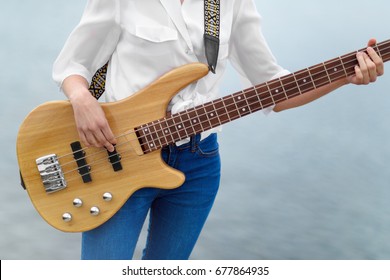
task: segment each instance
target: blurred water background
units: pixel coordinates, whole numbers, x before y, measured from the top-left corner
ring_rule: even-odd
[[[348,86],[308,106],[268,116],[258,113],[225,126],[220,138],[223,167],[222,184],[214,208],[192,255],[192,259],[390,259],[390,125],[390,72],[375,84],[368,86]],[[0,80],[1,102],[0,119],[1,135],[0,184],[1,188],[0,205],[0,259],[80,259],[80,235],[63,233],[52,228],[42,220],[34,209],[25,191],[20,187],[15,145],[18,128],[25,116],[36,106],[46,101],[64,98],[51,79],[51,67],[69,33],[79,20],[86,1],[74,0],[63,1],[51,0],[1,0],[0,17]],[[279,63],[290,70],[295,71],[363,47],[369,38],[374,37],[380,41],[390,39],[389,1],[372,0],[369,5],[360,0],[337,1],[299,0],[293,2],[256,0],[257,6],[263,17],[263,30]],[[222,93],[231,93],[241,88],[239,80],[231,68],[226,75]],[[145,235],[144,229],[134,258],[139,258]]]

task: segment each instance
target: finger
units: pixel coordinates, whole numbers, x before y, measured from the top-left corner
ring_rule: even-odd
[[[382,76],[384,73],[384,64],[382,59],[378,54],[372,47],[368,47],[367,50],[367,52],[369,56],[375,64],[376,66],[376,71],[378,76]]]
[[[367,76],[369,82],[375,82],[377,79],[377,72],[375,63],[373,62],[369,56],[365,53],[364,52],[364,57],[365,61],[368,71],[368,78]]]
[[[375,46],[377,44],[377,40],[374,38],[373,38],[369,40],[367,44],[368,47],[373,46]]]
[[[367,84],[369,83],[369,73],[365,58],[363,53],[362,52],[358,52],[357,54],[357,58],[360,72],[358,76],[356,72],[356,75],[358,83]]]
[[[104,145],[108,151],[109,150],[110,152],[114,151],[114,146],[117,142],[115,137],[109,126],[107,125],[102,129],[102,133],[106,141]]]
[[[99,141],[97,137],[95,137],[96,132],[88,131],[86,133],[85,131],[85,136],[88,144],[90,144],[87,146],[101,147],[103,146],[99,143]]]
[[[100,147],[104,147],[111,152],[114,151],[114,147],[108,140],[105,136],[101,129],[95,132],[94,136],[96,139],[97,145],[95,146]]]
[[[351,81],[353,83],[359,85],[357,84],[362,84],[363,82],[363,75],[362,71],[361,71],[359,66],[356,65],[355,68],[355,76],[352,76]]]
[[[78,131],[81,142],[87,147],[91,146],[91,142],[90,144],[89,141],[88,142],[87,137],[85,133],[80,129]]]

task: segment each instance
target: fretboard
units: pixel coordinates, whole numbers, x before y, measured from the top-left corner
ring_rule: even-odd
[[[214,128],[276,104],[282,101],[287,100],[354,74],[355,72],[355,67],[358,63],[355,51],[347,54],[313,66],[244,90],[212,101],[173,115],[148,123],[136,128],[136,130],[142,149],[147,153],[192,136],[198,133]],[[376,44],[374,49],[383,60],[385,62],[390,60],[390,40]],[[365,48],[358,51],[365,51]]]

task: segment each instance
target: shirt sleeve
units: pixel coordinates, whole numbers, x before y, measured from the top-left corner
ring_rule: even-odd
[[[119,21],[119,5],[117,0],[88,0],[80,22],[72,32],[66,42],[62,50],[54,63],[52,75],[55,82],[61,87],[63,80],[71,75],[81,75],[90,82],[94,73],[109,60],[116,47],[121,31]]]
[[[236,12],[234,16],[231,38],[229,44],[229,57],[232,65],[237,70],[239,74],[249,79],[252,85],[256,85],[275,78],[288,74],[289,72],[278,65],[275,58],[271,52],[261,30],[261,18],[257,10],[253,0],[243,0],[235,2],[238,7],[234,9]]]

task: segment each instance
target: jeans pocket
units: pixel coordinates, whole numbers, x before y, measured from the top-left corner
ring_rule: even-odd
[[[204,157],[213,157],[219,155],[219,145],[217,139],[217,134],[213,133],[206,138],[199,142],[199,143],[196,149],[196,152],[199,156]]]

